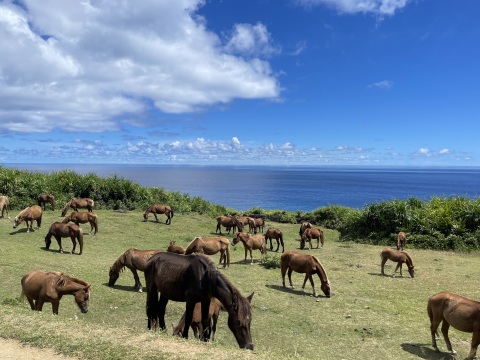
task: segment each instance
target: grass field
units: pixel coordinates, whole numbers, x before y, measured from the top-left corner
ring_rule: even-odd
[[[426,306],[428,297],[436,292],[447,290],[475,299],[479,298],[477,282],[480,275],[479,254],[417,250],[406,248],[415,265],[415,278],[410,278],[405,267],[403,277],[380,276],[380,247],[338,241],[338,232],[326,230],[325,248],[303,251],[316,255],[326,269],[334,295],[327,299],[320,290],[320,279],[314,281],[320,298],[311,297],[311,287],[308,282],[304,293],[301,289],[303,275],[295,273],[291,275],[296,289],[283,288],[279,269],[266,269],[259,262],[260,252],[254,253],[255,264],[243,264],[244,254],[242,243],[231,248],[231,264],[229,269],[220,269],[246,297],[254,290],[252,330],[255,352],[240,350],[227,325],[227,314],[221,312],[215,342],[203,343],[191,338],[187,340],[171,337],[171,325],[163,332],[148,331],[145,313],[145,294],[133,291],[133,275],[127,270],[122,272],[114,288],[107,287],[109,266],[128,248],[149,249],[166,249],[170,240],[175,240],[178,245],[186,246],[195,236],[213,236],[216,220],[196,214],[175,214],[171,225],[164,225],[165,216],[160,215],[161,223],[143,222],[141,211],[121,212],[102,210],[96,212],[100,218],[99,232],[96,236],[86,235],[83,255],[59,254],[55,239],[49,251],[44,249],[44,237],[51,223],[61,219],[59,211],[46,210],[41,229],[28,233],[24,224],[16,229],[12,228],[15,211],[11,211],[11,219],[0,219],[0,337],[13,338],[41,347],[51,347],[65,354],[88,359],[139,359],[206,358],[347,359],[451,359],[447,353],[436,353],[432,350]],[[60,271],[78,277],[93,284],[89,313],[81,314],[70,295],[62,298],[58,316],[53,316],[50,304],[46,304],[42,313],[31,311],[27,302],[19,302],[21,276],[33,269]],[[468,355],[471,335],[450,329],[450,337],[460,359]],[[267,227],[274,226],[283,229],[287,250],[298,250],[298,225],[267,223]],[[167,324],[176,324],[184,310],[184,303],[168,302],[166,317]],[[396,265],[387,261],[386,273],[391,275]],[[63,239],[64,250],[71,250],[71,239]],[[442,351],[447,351],[442,339],[438,344]],[[268,252],[269,257],[280,256],[274,252]],[[89,224],[81,226],[88,234]],[[214,262],[218,262],[219,256],[213,255]],[[144,283],[143,273],[139,278]]]

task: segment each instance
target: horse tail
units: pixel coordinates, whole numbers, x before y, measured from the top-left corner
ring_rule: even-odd
[[[173,219],[174,213],[174,212],[172,208],[170,208],[171,219],[172,217]]]
[[[230,264],[230,252],[229,248],[230,248],[229,244],[227,244],[226,250],[227,264],[228,268]]]
[[[95,229],[94,236],[98,231],[98,216],[95,216],[94,219],[94,231]]]
[[[78,254],[82,254],[83,250],[83,232],[82,228],[79,227],[78,240],[80,247],[80,253]]]
[[[324,242],[324,234],[323,230],[320,229],[320,240],[323,248]]]

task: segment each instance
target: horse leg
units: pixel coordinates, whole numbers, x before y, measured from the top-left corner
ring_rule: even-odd
[[[220,259],[219,263],[221,266],[222,262],[222,258],[223,260],[223,266],[225,269],[226,265],[226,259],[225,250],[221,250],[220,253]]]
[[[62,242],[61,237],[59,236],[55,236],[56,239],[59,246],[59,252],[62,253],[63,253]]]
[[[393,277],[395,277],[395,275],[398,269],[400,269],[400,276],[403,277],[402,270],[402,262],[398,262],[394,272]]]
[[[35,305],[35,310],[38,311],[42,311],[43,306],[44,302],[44,300],[39,298],[40,299],[36,300]]]
[[[453,350],[453,349],[450,341],[448,335],[448,333],[450,325],[446,320],[445,318],[443,321],[441,330],[446,344],[448,350],[450,351],[452,355],[457,353],[455,352],[457,351]]]
[[[138,292],[142,292],[142,286],[137,272],[136,269],[132,268],[130,268],[131,271],[134,277],[135,285],[134,284],[134,289],[138,290]]]
[[[166,223],[168,225],[172,224],[171,223],[171,217],[170,213],[166,213],[167,218]]]
[[[313,278],[311,274],[307,272],[304,280],[303,289],[304,291],[307,279],[308,278],[312,286],[313,292],[313,296],[316,297],[317,297],[315,290]]]
[[[289,268],[288,271],[288,277],[291,288],[294,289],[293,282],[292,284],[291,276],[293,269]]]
[[[318,249],[319,247],[320,239],[318,236],[317,240],[317,244],[316,248]]]
[[[249,248],[250,255],[251,261],[251,265],[253,265],[253,249],[251,248]]]
[[[245,254],[244,263],[248,262],[247,261],[247,254],[248,250],[246,246],[244,246],[244,250]]]
[[[72,236],[71,238],[73,247],[71,253],[72,254],[76,253],[75,252],[76,246],[76,241],[75,236]]]
[[[158,224],[158,221],[159,223],[158,218],[156,213],[153,213],[153,214],[155,218],[155,220]]]
[[[278,252],[278,250],[280,245],[280,241],[277,237],[276,242],[277,240],[277,247],[275,251]]]
[[[384,266],[387,260],[387,258],[386,257],[382,257],[381,268],[381,274],[385,276],[384,270]]]
[[[467,359],[472,359],[476,358],[476,354],[478,346],[480,343],[480,330],[474,330],[473,333],[471,345],[471,349]]]
[[[211,334],[211,324],[209,315],[209,311],[211,299],[206,299],[201,302],[201,308],[202,318],[201,322],[202,326],[201,339],[206,342],[209,341]]]
[[[195,301],[187,301],[186,304],[185,319],[185,323],[182,335],[183,338],[188,338],[188,332],[192,322],[193,317],[193,313],[195,305]],[[162,299],[162,296],[160,296],[160,299]]]
[[[162,331],[166,328],[165,323],[165,316],[166,306],[169,300],[169,299],[164,296],[160,295],[160,298],[158,304],[158,316],[159,326]],[[185,324],[185,326],[184,333],[186,328],[188,333],[188,328],[190,325],[190,323],[187,324],[189,325]],[[191,318],[190,321],[191,323]]]
[[[52,310],[54,315],[58,315],[59,304],[59,300],[54,301],[50,302],[52,303]]]
[[[27,296],[27,299],[29,303],[32,310],[35,310],[35,303],[33,299],[34,298],[31,298]]]

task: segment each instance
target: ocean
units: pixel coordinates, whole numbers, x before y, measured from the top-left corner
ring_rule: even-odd
[[[395,199],[401,200],[415,197],[426,201],[435,196],[442,197],[463,196],[476,199],[480,194],[480,168],[461,168],[365,167],[330,166],[318,167],[297,167],[217,166],[122,165],[103,165],[22,164],[4,164],[1,166],[23,170],[48,173],[53,171],[72,170],[80,174],[93,173],[101,177],[108,177],[114,175],[133,181],[145,187],[156,187],[200,197],[210,202],[222,205],[237,210],[243,211],[256,207],[269,210],[274,209],[293,211],[310,211],[328,205],[338,205],[361,209],[368,204]]]

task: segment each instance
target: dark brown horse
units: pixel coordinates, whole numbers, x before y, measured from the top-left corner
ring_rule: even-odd
[[[397,250],[404,250],[404,247],[406,243],[406,234],[403,232],[399,232],[397,236]]]
[[[140,292],[142,292],[142,285],[139,278],[137,271],[144,271],[148,261],[152,256],[160,252],[164,252],[164,250],[138,250],[134,248],[130,248],[117,258],[117,259],[109,269],[109,279],[108,286],[113,287],[115,283],[119,277],[121,270],[126,266],[132,273],[135,281],[134,288]]]
[[[253,296],[253,292],[248,298],[243,297],[235,286],[223,274],[216,270],[212,261],[204,255],[183,255],[166,252],[154,255],[148,263],[145,272],[145,277],[147,290],[146,311],[148,322],[148,329],[165,328],[165,309],[169,300],[181,302],[186,302],[185,323],[182,336],[188,339],[188,331],[193,318],[193,312],[196,303],[201,303],[203,337],[204,341],[209,341],[211,329],[208,319],[209,308],[212,297],[218,298],[228,313],[228,325],[235,337],[240,348],[254,350],[250,330],[252,315],[250,302]]]
[[[228,239],[224,237],[195,237],[192,241],[187,247],[185,251],[185,255],[187,255],[195,253],[209,255],[213,255],[220,252],[220,259],[219,264],[222,264],[222,259],[224,268],[230,265],[230,251],[229,247],[230,243]]]
[[[55,198],[53,195],[49,194],[40,194],[38,197],[37,202],[38,206],[44,207],[43,208],[44,212],[46,209],[46,205],[47,203],[51,205],[51,210],[54,211],[55,205]]]
[[[307,278],[310,282],[313,290],[313,296],[316,297],[316,294],[312,275],[316,273],[319,277],[321,282],[321,289],[324,293],[326,297],[330,297],[330,283],[323,267],[317,258],[311,255],[291,251],[287,251],[281,255],[281,270],[283,286],[285,288],[285,275],[288,269],[288,276],[291,288],[294,289],[291,278],[292,271],[300,273],[305,273],[305,277],[302,288],[305,289]]]
[[[221,228],[223,225],[227,230],[227,232],[229,235],[232,228],[235,233],[238,227],[238,231],[243,231],[243,224],[239,221],[237,216],[219,216],[216,218],[217,222],[217,226],[215,232],[220,234],[221,235],[222,235]]]
[[[215,339],[216,327],[219,315],[220,310],[225,310],[220,301],[212,296],[209,309],[208,320],[212,329],[211,338],[213,342]],[[191,326],[194,333],[195,338],[199,339],[203,339],[203,333],[201,313],[201,303],[199,302],[195,304]],[[185,324],[186,311],[185,311],[176,327],[172,323],[173,331],[173,336],[182,336]]]
[[[237,243],[241,241],[243,243],[245,251],[245,257],[244,262],[247,263],[247,252],[251,253],[250,254],[251,259],[251,263],[253,266],[253,259],[252,250],[260,250],[261,254],[261,262],[263,262],[266,251],[266,243],[264,235],[252,235],[245,233],[237,232],[234,236],[232,244],[234,247]]]
[[[94,207],[94,200],[89,198],[73,198],[73,199],[66,203],[66,204],[62,209],[61,216],[65,216],[69,208],[71,208],[75,211],[78,211],[78,209],[86,209],[90,212],[92,212]]]
[[[71,254],[75,254],[76,244],[77,239],[79,244],[80,250],[79,255],[81,255],[83,251],[83,231],[78,225],[74,224],[67,224],[59,222],[54,222],[50,227],[48,232],[45,238],[46,249],[49,249],[51,242],[51,237],[54,236],[59,246],[59,252],[63,254],[62,242],[62,238],[70,237],[72,241],[73,246]]]
[[[91,286],[87,282],[59,272],[47,272],[40,270],[32,270],[21,278],[22,293],[22,297],[26,296],[32,310],[41,311],[45,302],[50,302],[52,305],[53,314],[58,315],[59,303],[61,299],[64,295],[74,295],[75,301],[77,305],[82,313],[87,313],[89,306],[90,290]]]
[[[94,229],[94,234],[95,236],[98,231],[98,215],[93,212],[81,212],[73,211],[67,216],[63,219],[62,223],[67,223],[72,222],[76,224],[78,226],[81,224],[87,223],[88,222],[91,226],[90,233],[90,235]]]
[[[310,249],[312,249],[312,239],[317,239],[317,245],[316,247],[318,250],[319,246],[319,242],[323,248],[324,244],[324,234],[322,229],[318,228],[307,228],[304,232],[301,239],[300,245],[300,249],[304,249],[306,241],[307,243],[308,241],[310,245]]]
[[[280,244],[282,245],[282,254],[284,251],[284,247],[283,234],[281,230],[277,228],[268,228],[265,234],[265,239],[266,241],[270,240],[270,251],[273,251],[273,248],[272,239],[275,239],[277,242],[277,249],[274,251],[278,251]]]
[[[402,265],[404,262],[407,266],[409,274],[413,279],[414,275],[414,267],[413,262],[410,256],[406,252],[397,250],[390,248],[386,248],[382,250],[381,255],[382,260],[381,263],[381,274],[384,275],[384,266],[387,260],[390,260],[397,263],[393,276],[394,277],[398,269],[400,269],[400,276],[404,277],[403,276],[402,271]]]
[[[174,214],[174,213],[170,206],[157,204],[153,204],[146,210],[143,216],[145,222],[148,221],[149,214],[151,213],[154,215],[155,219],[156,222],[160,222],[158,220],[157,214],[164,214],[167,216],[166,223],[167,225],[171,224],[171,219],[173,218]]]
[[[10,218],[9,213],[9,198],[6,196],[0,196],[0,209],[2,217],[3,218],[5,218],[4,213],[6,212],[8,219]]]
[[[24,221],[25,221],[27,228],[28,233],[31,229],[33,232],[33,221],[35,220],[37,223],[37,228],[40,228],[41,225],[43,212],[41,207],[37,205],[35,205],[26,208],[19,213],[15,218],[13,227],[14,229]]]
[[[312,228],[312,224],[309,222],[308,222],[304,221],[306,222],[302,222],[299,232],[300,237],[302,237],[302,236],[304,232],[307,228]]]
[[[436,336],[438,327],[443,320],[441,330],[448,350],[450,351],[452,355],[457,353],[453,349],[448,335],[449,327],[451,326],[458,330],[469,333],[473,333],[470,352],[466,359],[475,359],[478,346],[480,343],[480,302],[475,301],[453,293],[447,292],[440,292],[430,297],[427,306],[427,310],[430,321],[430,328],[432,339],[432,345],[435,350],[439,352],[436,342]]]
[[[185,249],[181,246],[179,245],[175,245],[175,241],[170,241],[170,243],[167,249],[167,252],[171,252],[180,254],[184,254],[185,253]]]

